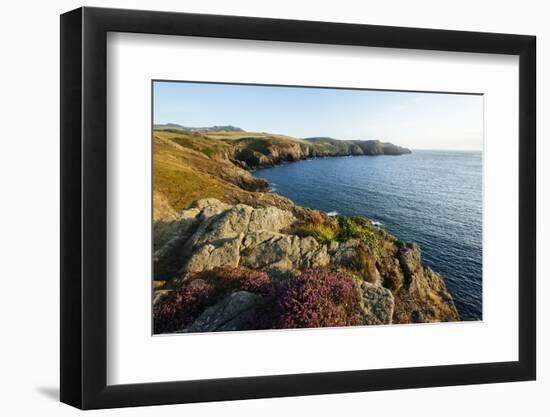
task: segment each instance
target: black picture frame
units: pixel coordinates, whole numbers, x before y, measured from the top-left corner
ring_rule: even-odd
[[[536,38],[532,36],[272,19],[83,7],[61,15],[61,361],[61,401],[81,409],[89,409],[322,394],[532,380],[536,378],[536,109]],[[107,180],[106,41],[108,32],[122,32],[345,45],[517,55],[519,59],[519,318],[519,361],[507,362],[265,376],[107,386],[107,276],[106,272],[107,216]]]

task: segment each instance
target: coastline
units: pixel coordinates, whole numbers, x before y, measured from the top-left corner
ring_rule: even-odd
[[[197,151],[197,144],[155,135],[155,142],[154,235],[155,305],[170,305],[170,295],[189,290],[190,283],[225,270],[213,282],[217,283],[237,268],[240,274],[252,274],[248,270],[266,274],[263,279],[276,283],[280,276],[294,276],[298,283],[301,275],[319,277],[326,275],[330,283],[334,274],[362,291],[360,299],[362,323],[378,324],[459,321],[460,317],[442,276],[423,264],[419,245],[404,242],[365,217],[330,216],[325,212],[299,206],[290,199],[269,191],[268,181],[255,178],[250,172],[231,160],[228,153],[214,154],[209,150]],[[296,162],[275,153],[279,162]],[[183,182],[189,178],[198,182]],[[325,155],[346,157],[353,155]],[[309,327],[303,323],[299,327]]]
[[[289,198],[299,205],[329,212],[336,211],[346,216],[361,215],[383,223],[384,229],[403,240],[417,242],[422,249],[425,263],[443,276],[456,302],[457,307],[464,320],[481,320],[483,315],[482,225],[481,178],[481,153],[446,151],[417,151],[407,158],[356,158],[331,158],[304,164],[290,164],[274,168],[258,170],[254,175],[276,185],[277,192]]]

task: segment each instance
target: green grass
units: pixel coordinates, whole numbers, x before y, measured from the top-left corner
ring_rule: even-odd
[[[358,239],[364,242],[372,251],[377,256],[381,253],[381,243],[377,231],[372,228],[368,219],[359,216],[350,218],[346,216],[341,216],[339,219],[339,230],[338,239],[341,243],[353,239]]]
[[[305,224],[297,227],[295,232],[298,236],[302,237],[311,236],[315,238],[318,242],[323,244],[327,244],[333,241],[337,240],[337,232],[332,228],[328,226],[324,225]]]
[[[395,242],[396,246],[400,249],[402,249],[406,247],[406,242],[400,239],[396,238]]]
[[[173,141],[155,133],[154,148],[153,177],[155,195],[159,196],[155,201],[155,218],[162,217],[162,213],[169,212],[169,206],[176,212],[186,208],[195,200],[203,198],[215,198],[222,199],[226,193],[234,191],[235,187],[221,180],[216,175],[215,169],[222,170],[226,168],[224,163],[212,160],[205,155],[196,154],[187,150],[179,144],[175,145]],[[230,164],[228,168],[234,168]]]
[[[264,155],[270,155],[269,148],[269,141],[264,138],[244,138],[237,141],[238,147],[242,149],[246,149],[258,152]]]
[[[376,257],[381,253],[381,242],[383,239],[379,236],[377,231],[373,229],[368,219],[359,216],[353,217],[342,216],[338,218],[338,224],[336,227],[323,224],[307,223],[297,226],[295,233],[301,237],[310,236],[314,237],[319,243],[326,244],[333,241],[344,242],[354,239],[362,240]]]
[[[163,130],[157,130],[153,133],[156,137],[169,140],[185,148],[194,150],[203,154],[210,158],[218,157],[222,157],[229,152],[232,147],[221,140],[211,138],[204,134],[196,132],[191,132],[181,131],[179,132]]]
[[[178,169],[173,169],[161,163],[155,162],[154,173],[154,189],[165,197],[170,205],[177,211],[181,210],[187,207],[194,201],[198,199],[210,197],[222,199],[224,194],[224,189],[218,182],[190,170]]]

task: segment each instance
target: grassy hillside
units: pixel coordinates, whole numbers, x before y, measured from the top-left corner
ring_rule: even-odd
[[[171,124],[170,128],[154,129],[154,221],[173,219],[176,213],[189,206],[194,200],[211,197],[230,203],[242,202],[255,206],[260,206],[270,204],[287,210],[294,206],[289,200],[272,193],[268,193],[269,187],[266,182],[251,175],[248,170],[313,157],[324,156],[396,154],[410,152],[406,149],[376,141],[347,141],[325,138],[298,139],[287,136],[260,132],[247,132],[231,126],[226,131],[221,127],[184,129]]]
[[[233,204],[243,203],[256,207],[273,206],[292,211],[299,215],[307,210],[296,206],[288,199],[273,193],[269,193],[269,186],[266,181],[256,178],[231,159],[236,147],[227,144],[222,140],[212,139],[199,134],[182,134],[164,131],[154,131],[153,161],[154,217],[155,222],[176,220],[178,212],[188,207],[193,201],[204,198],[216,198],[224,202]]]
[[[210,130],[199,130],[195,127],[191,130],[179,129],[156,129],[155,134],[163,138],[170,139],[183,147],[195,150],[202,153],[211,158],[228,160],[248,169],[258,167],[270,166],[285,162],[289,162],[314,157],[360,155],[397,155],[411,153],[408,149],[389,143],[381,142],[377,140],[342,140],[324,137],[301,139],[283,135],[260,132],[246,132],[231,126],[232,130],[226,131],[216,129]]]

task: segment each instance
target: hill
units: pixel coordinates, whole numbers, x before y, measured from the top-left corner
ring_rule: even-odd
[[[166,130],[183,130],[193,132],[215,132],[226,131],[243,132],[244,130],[240,128],[229,125],[223,126],[201,127],[186,127],[178,124],[172,123],[167,123],[165,124],[155,124],[153,129]]]
[[[375,141],[350,141],[327,138],[317,138],[299,139],[288,136],[263,132],[246,132],[238,128],[223,130],[227,127],[189,128],[174,124],[167,124],[170,128],[155,129],[153,133],[154,147],[154,221],[173,218],[175,213],[185,208],[195,200],[202,198],[215,197],[227,203],[243,202],[254,205],[270,204],[283,209],[289,209],[293,204],[283,197],[268,192],[269,187],[266,182],[251,175],[249,170],[316,157],[322,157],[356,155],[396,155],[410,153],[410,150],[392,144]]]
[[[301,139],[284,135],[261,132],[246,132],[239,128],[232,127],[186,128],[171,123],[172,128],[166,129],[155,128],[155,134],[174,141],[184,147],[193,149],[203,153],[210,157],[216,157],[228,160],[246,169],[271,166],[286,162],[291,162],[309,158],[320,157],[359,155],[399,155],[411,153],[409,149],[389,143],[376,140],[341,140],[325,137]]]
[[[325,137],[317,137],[313,138],[306,138],[305,141],[312,144],[318,149],[322,149],[331,154],[334,153],[344,155],[398,155],[412,153],[409,149],[395,145],[391,143],[378,141],[379,140],[341,140]]]
[[[266,181],[254,177],[248,171],[231,161],[230,157],[234,151],[232,146],[220,141],[212,141],[200,134],[180,135],[168,132],[155,132],[153,140],[153,175],[154,219],[157,229],[162,229],[161,224],[177,220],[177,214],[197,199],[214,197],[228,203],[246,203],[258,207],[269,205],[292,210],[294,206],[290,200],[268,192],[269,186]]]

